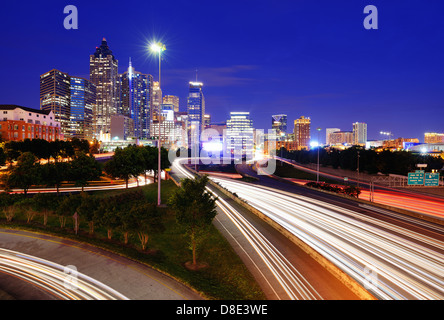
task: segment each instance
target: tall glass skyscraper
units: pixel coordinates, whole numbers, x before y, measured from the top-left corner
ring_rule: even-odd
[[[235,158],[238,158],[246,156],[248,160],[253,158],[254,150],[254,133],[253,122],[250,118],[250,112],[231,112],[230,117],[227,121],[226,126],[226,137],[227,153],[233,154]]]
[[[55,116],[55,120],[59,122],[61,126],[61,132],[65,137],[69,137],[70,117],[70,75],[55,69],[54,69],[40,76],[40,109],[53,112]]]
[[[276,130],[276,138],[277,140],[281,140],[285,139],[285,136],[287,132],[287,115],[285,114],[280,114],[276,115],[272,115],[272,129]]]
[[[132,68],[131,61],[128,70],[124,73],[119,75],[119,89],[120,95],[118,112],[133,119],[135,137],[139,139],[146,139],[150,137],[150,122],[151,118],[150,114],[153,103],[153,77],[150,75],[141,73]]]
[[[111,116],[117,113],[118,99],[118,61],[114,56],[107,43],[106,39],[104,37],[100,46],[96,48],[95,54],[90,55],[90,81],[96,85],[97,99],[95,110],[93,112],[93,122],[94,134],[97,138],[101,134],[105,134],[110,132]]]
[[[190,126],[195,126],[195,128],[198,128],[199,132],[202,132],[204,128],[205,103],[204,96],[202,90],[203,83],[199,82],[189,82],[189,92],[187,102],[187,107],[188,119]]]
[[[71,95],[70,132],[70,137],[76,137],[80,139],[93,140],[93,130],[92,126],[93,118],[93,111],[96,101],[96,86],[88,80],[76,77],[71,77],[71,84],[70,89]]]

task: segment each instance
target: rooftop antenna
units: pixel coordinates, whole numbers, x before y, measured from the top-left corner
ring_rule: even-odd
[[[196,71],[196,81],[197,83],[197,79],[198,69],[194,70]]]

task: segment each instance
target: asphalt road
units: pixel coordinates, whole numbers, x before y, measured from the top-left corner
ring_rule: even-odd
[[[30,255],[36,259],[43,259],[62,266],[75,266],[78,272],[87,276],[113,289],[130,300],[202,300],[201,296],[189,288],[168,276],[149,267],[118,255],[79,242],[41,234],[16,230],[0,229],[0,248],[11,250],[20,253]],[[17,277],[0,271],[0,300],[51,300],[60,298],[50,292]]]
[[[214,188],[208,187],[219,198],[218,205],[218,213],[214,221],[215,226],[226,238],[243,261],[263,290],[267,298],[271,300],[355,300],[359,299],[353,292],[310,256],[283,235],[265,222]],[[180,165],[174,164],[170,173],[175,179],[182,179],[187,177],[187,173],[182,170]]]

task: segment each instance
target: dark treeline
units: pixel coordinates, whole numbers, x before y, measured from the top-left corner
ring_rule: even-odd
[[[359,168],[360,172],[366,172],[370,174],[382,173],[385,174],[392,174],[407,175],[408,173],[418,169],[416,165],[420,163],[427,164],[427,171],[432,169],[441,170],[444,164],[444,160],[440,157],[435,157],[413,153],[405,151],[393,151],[386,150],[379,152],[373,149],[367,149],[356,147],[352,147],[344,150],[328,149],[321,148],[319,151],[319,159],[320,165],[343,169],[356,171],[358,166],[358,153],[359,155]],[[302,164],[317,163],[318,149],[294,151],[289,151],[282,149],[275,153],[284,158],[290,159]]]
[[[7,162],[16,161],[20,155],[26,152],[30,152],[38,159],[50,160],[51,158],[56,160],[59,158],[73,158],[77,152],[82,152],[86,154],[90,153],[90,143],[86,140],[82,140],[75,138],[68,141],[58,140],[49,142],[49,141],[42,139],[26,139],[22,141],[11,141],[5,142],[4,146],[0,152],[0,164],[3,165]]]
[[[38,193],[31,197],[17,194],[0,193],[0,210],[4,214],[6,221],[11,223],[20,214],[26,216],[27,223],[31,223],[37,216],[42,220],[45,227],[50,217],[58,218],[60,228],[65,229],[67,220],[72,219],[73,215],[77,213],[79,226],[87,225],[89,235],[94,235],[96,228],[100,227],[106,230],[108,240],[112,238],[114,232],[118,231],[123,234],[124,241],[127,245],[130,234],[139,238],[141,247],[145,251],[148,241],[148,234],[164,231],[161,215],[162,211],[157,208],[155,204],[149,202],[140,189],[120,194],[102,197],[81,193],[59,196],[49,193]]]

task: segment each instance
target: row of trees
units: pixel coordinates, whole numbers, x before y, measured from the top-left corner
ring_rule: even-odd
[[[145,180],[146,178],[147,172],[154,171],[154,178],[157,182],[158,170],[158,148],[147,146],[143,147],[141,146],[131,145],[125,148],[116,148],[113,157],[104,164],[104,172],[113,177],[121,179],[126,182],[126,187],[128,187],[128,182],[132,177],[135,178],[141,175],[145,175]],[[168,151],[161,147],[161,170],[168,168],[171,164],[168,159]]]
[[[37,186],[56,187],[58,193],[62,182],[72,182],[76,186],[82,187],[82,191],[88,185],[90,181],[99,180],[102,175],[102,166],[93,156],[80,152],[76,153],[73,157],[71,161],[39,163],[38,159],[32,152],[24,152],[17,158],[17,162],[10,165],[7,172],[1,177],[6,191],[14,189],[22,189],[25,195],[31,186]]]
[[[427,169],[434,169],[441,170],[444,164],[444,160],[440,158],[403,151],[394,151],[386,150],[379,152],[373,149],[366,149],[358,147],[352,147],[344,150],[330,149],[320,148],[319,153],[320,164],[323,166],[330,166],[336,169],[338,168],[356,171],[358,164],[358,155],[359,157],[359,170],[371,174],[375,174],[379,172],[386,174],[395,174],[406,175],[410,172],[416,170],[416,164],[420,163],[424,163],[428,165]],[[283,149],[277,152],[278,155],[295,161],[302,164],[317,163],[317,149],[294,151],[289,151]]]
[[[17,160],[20,155],[26,152],[31,152],[38,160],[43,159],[50,160],[51,158],[57,160],[60,158],[66,158],[71,159],[79,152],[87,154],[91,153],[90,150],[91,144],[86,140],[82,140],[74,137],[72,140],[63,141],[63,140],[48,141],[43,139],[26,139],[22,141],[9,141],[4,143],[2,150],[0,153],[0,165],[4,165],[6,161],[11,162]]]
[[[31,223],[37,215],[43,216],[43,225],[47,225],[49,215],[54,215],[58,217],[60,228],[66,228],[66,222],[76,214],[79,224],[87,225],[89,234],[94,235],[97,227],[105,228],[108,240],[113,239],[113,234],[118,231],[122,234],[124,243],[128,245],[130,234],[138,237],[142,251],[146,249],[151,235],[165,231],[162,213],[166,212],[152,203],[148,202],[142,190],[138,188],[134,191],[129,191],[115,195],[101,197],[84,192],[61,196],[49,193],[38,193],[31,197],[18,194],[0,193],[0,209],[9,223],[19,213],[25,214],[27,223]],[[206,186],[208,182],[208,177],[204,176],[198,179],[184,179],[181,186],[169,197],[168,206],[175,214],[177,223],[183,227],[189,239],[189,247],[192,253],[192,265],[197,267],[197,251],[208,235],[213,220],[216,214],[216,200],[210,193],[206,192]]]
[[[12,221],[17,213],[21,213],[26,215],[27,223],[32,222],[33,218],[38,215],[42,215],[46,227],[49,215],[57,215],[60,224],[60,228],[65,228],[67,219],[72,218],[76,213],[79,224],[88,224],[89,235],[94,235],[96,227],[104,227],[107,231],[107,236],[111,241],[114,231],[119,231],[123,233],[124,237],[124,243],[127,244],[130,234],[135,234],[139,239],[143,250],[146,249],[150,233],[160,232],[164,230],[160,213],[156,205],[148,202],[140,189],[118,195],[101,198],[84,192],[61,197],[48,193],[40,193],[30,197],[11,195],[4,193],[0,195],[0,207],[4,213],[7,221]]]

